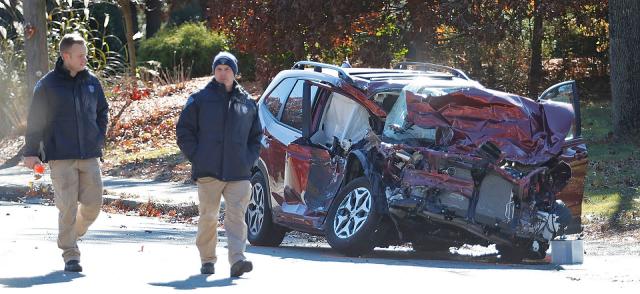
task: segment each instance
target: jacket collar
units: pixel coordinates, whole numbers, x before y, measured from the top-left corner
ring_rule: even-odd
[[[61,78],[68,79],[72,80],[76,78],[83,78],[88,74],[88,70],[86,69],[83,70],[77,73],[75,77],[71,77],[69,70],[64,67],[63,59],[59,56],[56,62],[54,72],[58,74]]]
[[[232,90],[230,94],[230,100],[236,102],[243,102],[246,98],[245,91],[241,85],[234,80],[233,86]],[[224,85],[218,82],[214,78],[207,84],[205,88],[221,94],[226,94],[226,90]]]

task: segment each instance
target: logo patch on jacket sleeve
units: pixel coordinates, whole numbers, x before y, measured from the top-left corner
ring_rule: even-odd
[[[94,85],[88,85],[88,90],[89,88],[90,93],[94,93],[95,92],[95,88]]]

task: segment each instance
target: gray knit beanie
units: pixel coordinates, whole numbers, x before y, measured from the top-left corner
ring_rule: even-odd
[[[237,59],[234,55],[228,52],[224,51],[222,51],[216,55],[213,61],[212,68],[212,69],[215,73],[215,70],[216,66],[221,65],[227,65],[231,68],[234,73],[234,75],[238,75],[238,70]]]

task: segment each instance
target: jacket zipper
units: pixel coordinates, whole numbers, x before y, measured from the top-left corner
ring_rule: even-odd
[[[225,151],[228,123],[229,110],[230,110],[231,96],[227,91],[226,93],[226,89],[223,89],[224,94],[226,99],[226,110],[223,118],[223,122],[224,126],[222,140],[222,173],[221,177],[223,181],[227,181],[225,169],[227,160],[226,161]]]
[[[76,112],[76,119],[78,136],[78,140],[80,155],[81,159],[85,159],[86,156],[84,148],[84,141],[82,140],[82,136],[84,133],[84,126],[82,122],[82,114],[80,104],[80,97],[77,92],[82,93],[81,88],[79,92],[78,90],[80,83],[78,78],[73,81],[73,96],[75,104]]]

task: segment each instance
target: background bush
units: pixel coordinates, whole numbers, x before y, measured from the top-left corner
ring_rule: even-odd
[[[141,41],[139,49],[139,56],[141,61],[147,61],[154,60],[160,62],[163,68],[173,68],[181,63],[192,68],[192,76],[196,77],[201,76],[210,75],[212,71],[211,66],[213,56],[222,50],[227,50],[227,40],[225,36],[219,33],[209,30],[204,24],[194,23],[186,23],[176,27],[162,30],[152,38]]]

